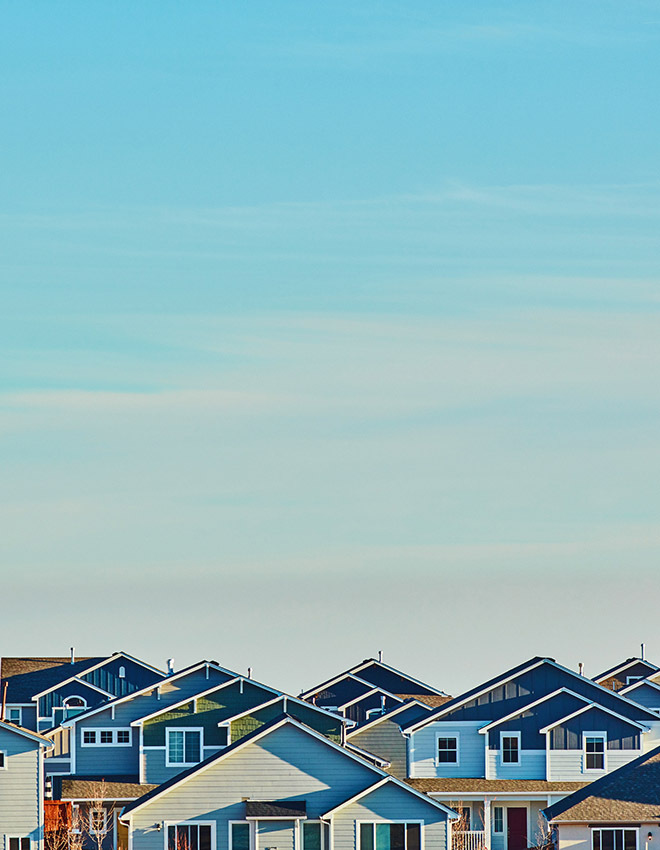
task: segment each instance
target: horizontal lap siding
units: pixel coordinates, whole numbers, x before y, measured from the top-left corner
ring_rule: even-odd
[[[341,809],[332,819],[333,850],[353,850],[357,847],[356,840],[356,821],[424,821],[424,850],[447,850],[446,817],[443,811],[395,786],[385,786]]]
[[[218,821],[217,850],[227,850],[227,819],[243,819],[245,812],[244,796],[257,800],[290,799],[305,799],[307,803],[307,817],[315,818],[378,779],[377,773],[349,759],[340,752],[294,728],[284,727],[273,732],[261,741],[250,744],[156,799],[143,810],[134,815],[134,850],[162,850],[162,834],[153,828],[153,824],[162,821],[181,821],[189,819],[214,819]]]
[[[451,722],[430,723],[412,734],[411,740],[412,748],[410,759],[410,776],[415,778],[430,777],[485,777],[485,736],[478,733],[478,728],[483,725],[482,720],[461,723]],[[444,763],[436,766],[436,743],[438,736],[457,736],[459,740],[459,761],[458,765]]]
[[[139,730],[134,728],[132,732],[132,746],[82,746],[78,743],[76,758],[76,775],[106,775],[110,776],[127,775],[137,775],[139,770]],[[116,728],[119,724],[107,724]]]
[[[0,750],[5,750],[7,769],[0,771],[0,833],[22,837],[30,836],[34,841],[38,841],[39,811],[39,792],[38,780],[39,766],[38,745],[17,734],[3,731],[0,735]]]
[[[284,821],[280,822],[259,822],[257,830],[257,850],[265,850],[270,847],[274,847],[278,850],[294,850],[294,821]]]
[[[520,750],[520,764],[501,764],[501,751],[490,749],[488,753],[488,779],[546,779],[546,750]]]
[[[381,757],[390,761],[389,772],[399,778],[405,778],[407,774],[407,745],[398,725],[391,721],[382,721],[372,728],[351,736],[348,742]]]
[[[550,750],[549,755],[549,781],[587,781],[604,775],[604,771],[584,771],[584,753],[580,750]],[[636,758],[641,754],[639,750],[608,750],[606,754],[606,765],[608,773],[624,765]]]

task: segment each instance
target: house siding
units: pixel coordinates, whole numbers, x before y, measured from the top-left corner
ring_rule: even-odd
[[[348,764],[346,755],[307,735],[296,727],[285,726],[233,753],[226,760],[210,766],[204,772],[173,788],[133,815],[133,850],[163,850],[163,834],[154,828],[154,824],[162,821],[179,822],[191,819],[217,820],[216,850],[228,850],[228,820],[243,820],[245,813],[244,796],[256,799],[307,799],[307,818],[315,818],[379,779],[377,773],[354,761]]]
[[[295,838],[295,821],[279,821],[275,822],[261,822],[257,823],[256,836],[257,850],[265,850],[270,847],[274,847],[278,850],[294,850]]]
[[[573,750],[552,750],[548,751],[549,762],[548,777],[549,781],[587,781],[596,779],[621,767],[641,755],[641,750],[607,750],[606,757],[606,771],[584,770],[584,757],[583,750]]]
[[[350,736],[349,743],[390,761],[388,771],[398,778],[405,778],[407,774],[407,743],[396,722],[383,720],[372,728]]]
[[[439,721],[426,725],[412,734],[410,739],[409,762],[410,777],[414,778],[429,777],[485,777],[485,738],[477,730],[483,725],[483,721],[451,722]],[[437,736],[459,736],[459,763],[455,765],[444,763],[436,766],[436,746]]]
[[[441,810],[395,786],[388,785],[380,788],[342,809],[332,817],[332,841],[334,850],[355,850],[357,846],[357,822],[362,821],[375,822],[402,821],[423,821],[423,850],[447,850],[447,836],[446,815]]]
[[[7,768],[0,771],[0,836],[28,837],[40,846],[42,841],[40,826],[41,816],[40,786],[41,782],[40,771],[39,745],[18,734],[2,729],[0,733],[0,749],[6,753]]]
[[[501,764],[501,750],[489,749],[487,754],[488,762],[488,779],[546,779],[546,750],[520,750],[520,764]]]

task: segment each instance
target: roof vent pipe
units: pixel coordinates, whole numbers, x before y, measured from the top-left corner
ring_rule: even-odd
[[[252,669],[253,668],[249,667],[247,669],[247,678],[250,679],[252,678]]]
[[[75,663],[75,647],[71,647],[70,650],[70,663],[73,664]]]
[[[579,675],[583,676],[584,674],[584,666],[582,662],[579,662],[578,667],[578,669]]]
[[[645,659],[645,643],[641,643],[641,660],[644,661]]]
[[[169,675],[173,675],[175,671],[174,670],[174,658],[171,658],[167,659],[167,674]]]
[[[378,661],[381,662],[382,662],[383,658],[383,652],[384,651],[380,650],[378,652]]]

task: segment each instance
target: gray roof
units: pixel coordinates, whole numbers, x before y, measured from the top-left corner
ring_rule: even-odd
[[[246,800],[246,818],[273,818],[292,819],[306,817],[306,800],[257,801],[255,800]]]
[[[580,791],[569,796],[545,810],[546,817],[553,822],[643,822],[647,823],[660,822],[660,746],[648,753],[590,784]]]
[[[531,793],[574,792],[589,783],[582,782],[551,781],[541,780],[463,778],[420,778],[404,780],[414,789],[425,793],[496,793],[527,792]]]

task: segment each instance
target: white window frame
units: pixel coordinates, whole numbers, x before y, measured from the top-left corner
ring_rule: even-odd
[[[500,765],[504,767],[521,765],[522,761],[521,732],[517,731],[502,731],[500,734]],[[504,761],[504,738],[517,738],[518,744],[517,753],[518,751],[518,760],[514,762],[510,761]]]
[[[243,819],[243,820],[236,819],[228,821],[228,850],[233,850],[232,827],[235,824],[247,824],[249,828],[249,850],[255,850],[256,844],[256,821],[252,820],[252,821]]]
[[[33,843],[29,835],[27,836],[23,836],[11,835],[7,834],[5,837],[5,846],[6,850],[10,850],[10,842],[13,838],[19,841],[19,849],[21,846],[23,841],[27,840],[31,849],[33,844]]]
[[[17,725],[22,726],[22,707],[10,705],[6,707],[6,713],[8,721]],[[18,712],[18,720],[11,720],[9,716],[13,712]]]
[[[607,733],[603,731],[584,731],[582,734],[583,771],[590,774],[595,773],[607,773]],[[603,738],[603,768],[587,768],[587,753],[586,748],[587,738]]]
[[[190,819],[192,820],[180,821],[166,821],[163,823],[164,841],[164,850],[168,850],[168,832],[170,827],[181,827],[197,825],[198,826],[210,826],[211,842],[211,850],[216,850],[216,845],[217,821]],[[252,850],[252,845],[250,849]]]
[[[123,679],[127,678],[126,677],[126,670],[125,666],[120,666],[118,672],[118,678]]]
[[[504,832],[504,811],[505,807],[501,805],[493,806],[492,814],[493,834],[498,835],[502,835]],[[495,813],[496,808],[501,812],[501,829],[497,830],[495,827],[496,822]]]
[[[222,750],[231,744],[231,721],[222,721],[217,724],[218,728],[223,728],[227,729],[227,744],[218,745]]]
[[[0,754],[2,757],[0,766],[0,770],[4,771],[8,769],[8,753],[4,750],[0,750]]]
[[[88,823],[89,833],[92,835],[105,834],[108,829],[108,811],[104,806],[91,808],[89,809],[88,818]],[[93,829],[93,815],[101,812],[103,813],[103,825],[101,829]]]
[[[365,711],[365,716],[366,720],[370,720],[376,717],[382,716],[384,713],[382,707],[375,707],[377,708],[372,708]]]
[[[180,727],[166,727],[165,745],[166,757],[166,767],[189,767],[200,763],[204,758],[204,731],[203,727],[190,727],[182,726]],[[183,754],[185,760],[185,732],[198,732],[200,736],[200,746],[199,748],[200,758],[198,762],[170,762],[170,746],[169,742],[170,732],[184,733],[184,739]]]
[[[71,822],[72,826],[71,831],[72,834],[81,834],[81,819],[80,804],[73,802],[71,810]]]
[[[81,747],[132,747],[132,729],[129,727],[98,727],[88,728],[82,727],[81,732],[81,738],[80,743]],[[129,732],[129,741],[120,743],[117,740],[117,732]],[[101,732],[112,732],[112,740],[109,742],[101,742]],[[94,733],[94,742],[84,742],[85,733]]]
[[[435,763],[437,767],[456,767],[460,765],[460,735],[457,733],[447,733],[440,731],[436,733],[435,740]],[[456,761],[452,762],[441,762],[439,759],[439,739],[454,739],[456,742]]]
[[[313,819],[297,820],[298,834],[296,837],[296,847],[299,850],[304,850],[304,824],[320,824],[320,842],[321,850],[330,850],[330,823],[317,818],[311,818]],[[323,828],[326,827],[328,832],[328,837],[327,844],[325,834],[327,830]]]
[[[639,827],[622,827],[610,826],[608,827],[593,827],[590,829],[591,835],[591,841],[588,850],[593,850],[593,841],[594,833],[612,830],[613,831],[624,831],[629,830],[635,832],[636,844],[636,850],[639,850]],[[602,834],[601,836],[600,844],[602,849]]]
[[[357,850],[362,850],[361,845],[361,824],[370,824],[374,826],[373,835],[373,848],[375,850],[376,846],[375,826],[378,824],[418,824],[420,827],[420,850],[424,850],[424,820],[412,819],[390,820],[389,819],[371,820],[363,819],[365,820],[356,820],[357,846]]]

